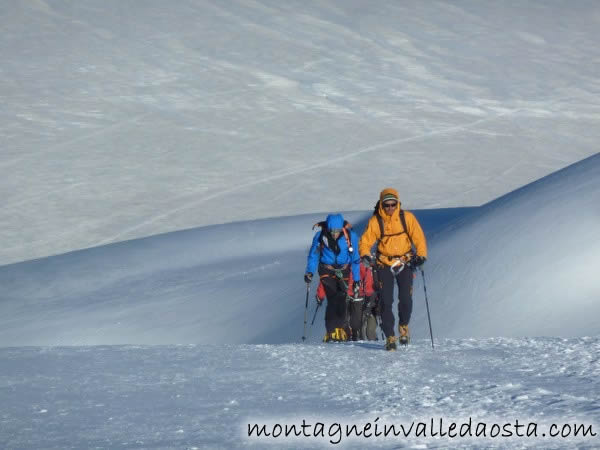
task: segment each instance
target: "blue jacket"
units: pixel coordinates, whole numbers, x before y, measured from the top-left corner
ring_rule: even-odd
[[[358,248],[358,238],[355,232],[350,229],[348,233],[353,251],[349,251],[347,241],[342,232],[336,241],[339,247],[339,252],[337,255],[325,242],[321,249],[321,236],[324,230],[315,233],[308,256],[306,271],[308,273],[316,273],[319,263],[330,265],[338,265],[351,264],[353,280],[360,281],[360,260]],[[344,217],[340,214],[331,214],[326,217],[327,229],[342,229],[344,226]]]

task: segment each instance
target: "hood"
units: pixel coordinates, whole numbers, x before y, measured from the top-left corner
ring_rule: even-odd
[[[399,215],[395,213],[401,209],[401,204],[398,193],[395,189],[391,188],[387,188],[382,190],[380,194],[380,199],[377,206],[379,214],[383,219],[385,221],[387,221],[394,217],[396,217]],[[398,201],[398,207],[394,210],[394,214],[392,216],[388,216],[383,208],[382,203],[386,200],[391,200],[392,198]]]
[[[328,214],[326,221],[328,230],[335,229],[342,229],[344,226],[344,219],[342,215],[340,214],[330,214],[329,216]]]

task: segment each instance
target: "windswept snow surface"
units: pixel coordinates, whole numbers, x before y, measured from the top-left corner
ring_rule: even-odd
[[[18,449],[144,448],[223,449],[244,447],[263,448],[508,448],[599,448],[600,437],[550,438],[551,424],[585,427],[599,434],[600,412],[600,341],[596,338],[561,339],[555,338],[497,339],[443,340],[434,352],[426,340],[418,340],[406,350],[390,353],[371,343],[300,345],[217,345],[132,347],[128,346],[29,348],[0,349],[0,394],[2,402],[0,414],[0,442],[3,448]],[[248,438],[248,425],[300,425],[309,425],[303,438]],[[415,427],[409,436],[374,437],[376,423],[380,434],[385,423],[408,429],[413,421],[430,424],[433,419],[436,427],[417,438]],[[486,424],[488,440],[482,437],[452,438],[439,436],[440,432],[449,433],[450,423],[465,424],[471,419],[473,437],[478,423]],[[370,432],[350,439],[338,433],[335,424],[356,425],[363,434],[367,423],[372,425]],[[511,438],[491,437],[493,424],[510,425]],[[313,437],[319,422],[324,424],[324,437]],[[445,426],[438,429],[440,418]]]
[[[599,151],[600,90],[598,63],[600,56],[600,6],[596,0],[482,2],[477,0],[377,2],[366,1],[192,0],[178,2],[103,0],[3,0],[0,18],[0,200],[0,265],[130,239],[218,223],[310,213],[325,210],[368,210],[381,187],[392,185],[398,188],[409,209],[478,206]]]

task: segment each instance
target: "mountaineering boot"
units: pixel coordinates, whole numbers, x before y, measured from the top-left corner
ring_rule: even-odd
[[[346,332],[343,328],[335,328],[334,331],[325,334],[323,341],[324,343],[331,342],[343,342],[348,340],[348,336]]]
[[[409,330],[408,325],[399,325],[399,344],[404,346],[409,344],[410,340]]]
[[[334,332],[332,333],[333,337],[333,340],[337,342],[343,342],[348,340],[348,336],[344,328],[335,328]]]
[[[397,349],[396,340],[396,336],[388,336],[386,340],[385,349],[388,351],[394,351]]]

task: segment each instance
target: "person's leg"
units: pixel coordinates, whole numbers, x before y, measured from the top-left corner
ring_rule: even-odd
[[[413,272],[407,267],[396,277],[398,288],[398,306],[399,328],[399,339],[400,343],[405,345],[409,343],[410,338],[408,325],[412,314],[413,303],[412,298]]]
[[[346,332],[344,329],[346,325],[346,311],[347,307],[346,303],[347,289],[341,279],[337,276],[335,271],[320,268],[319,272],[327,297],[327,305],[325,315],[326,326],[328,337],[324,340],[330,340],[329,338],[336,340],[347,340]],[[349,268],[342,273],[345,282],[348,283],[349,272]]]
[[[413,306],[412,294],[413,278],[413,271],[407,267],[396,276],[398,288],[398,311],[399,325],[408,325],[411,318]]]
[[[363,313],[363,325],[362,323],[363,334],[362,339],[375,340],[377,339],[376,328],[377,330],[377,324],[375,303],[378,295],[374,294],[366,298]]]
[[[334,331],[336,323],[337,309],[337,301],[336,297],[337,291],[337,284],[336,279],[328,275],[321,277],[321,281],[325,290],[327,301],[325,313],[325,322],[326,330],[328,334]]]
[[[352,301],[350,304],[350,325],[352,333],[351,338],[354,341],[365,338],[361,336],[361,329],[363,322],[363,310],[364,300],[359,301]]]
[[[380,298],[380,304],[379,304],[382,322],[381,326],[385,336],[388,337],[395,335],[394,329],[395,319],[393,311],[394,293],[394,276],[387,266],[378,266],[377,270],[378,272],[378,277],[381,283]]]

